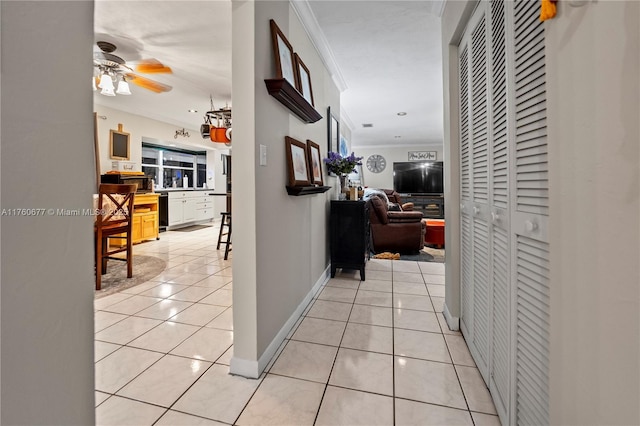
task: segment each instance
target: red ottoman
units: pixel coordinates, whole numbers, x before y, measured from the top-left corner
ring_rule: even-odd
[[[441,249],[444,245],[445,220],[437,220],[425,219],[426,225],[425,244],[434,245]]]

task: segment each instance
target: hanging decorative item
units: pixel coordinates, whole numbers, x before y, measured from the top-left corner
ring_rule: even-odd
[[[544,21],[555,17],[557,10],[556,4],[557,0],[541,0],[541,6],[540,21]]]
[[[211,110],[206,112],[204,119],[205,123],[201,127],[201,136],[206,139],[209,138],[212,142],[219,143],[223,143],[230,147],[231,141],[231,137],[232,131],[231,127],[232,123],[231,118],[231,107],[228,106],[215,110],[213,104],[212,98],[210,95]]]

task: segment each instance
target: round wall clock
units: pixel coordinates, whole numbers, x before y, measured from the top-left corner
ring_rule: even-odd
[[[372,154],[374,155],[369,156],[366,163],[368,170],[374,173],[379,173],[383,171],[386,167],[386,159],[382,155],[376,154]]]

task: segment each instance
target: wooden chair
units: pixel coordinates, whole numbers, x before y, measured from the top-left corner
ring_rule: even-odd
[[[132,219],[134,196],[138,184],[100,184],[99,189],[98,202],[95,225],[96,277],[96,290],[101,290],[101,275],[106,273],[107,259],[127,261],[127,277],[131,278],[133,273],[132,266]],[[109,250],[108,238],[126,238],[126,246]],[[126,259],[114,257],[111,255],[126,251]]]

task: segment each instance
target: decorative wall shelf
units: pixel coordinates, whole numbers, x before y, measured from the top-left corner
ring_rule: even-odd
[[[290,186],[286,186],[287,191],[288,195],[296,196],[307,195],[322,193],[326,192],[333,187],[329,186],[295,186],[297,187]]]
[[[297,89],[284,79],[264,79],[265,83],[268,90],[269,94],[275,98],[305,122],[310,123],[314,123],[323,118],[310,103],[301,95]]]

